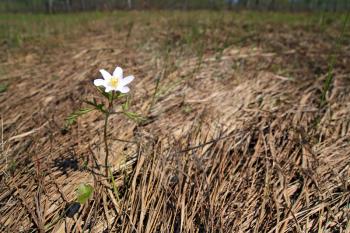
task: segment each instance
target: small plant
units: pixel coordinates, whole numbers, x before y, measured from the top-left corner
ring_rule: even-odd
[[[92,196],[93,192],[93,187],[91,185],[87,184],[79,184],[76,191],[76,198],[78,203],[83,204]]]
[[[347,13],[344,19],[341,32],[339,36],[335,42],[335,47],[333,52],[329,57],[328,70],[325,81],[324,82],[322,91],[320,99],[320,106],[323,107],[325,106],[327,102],[326,97],[327,93],[330,91],[332,83],[334,79],[334,69],[337,59],[336,54],[340,51],[341,47],[341,42],[344,37],[346,32],[346,28],[350,17],[350,13]]]
[[[92,196],[94,191],[93,187],[89,184],[82,183],[78,185],[76,191],[75,189],[76,195],[75,201],[68,203],[67,204],[66,208],[62,215],[59,217],[57,221],[61,219],[63,216],[67,216],[68,217],[73,218],[74,216],[79,210],[81,206],[82,205],[86,203]]]
[[[86,184],[83,183],[79,184],[76,190],[75,189],[76,195],[75,201],[68,203],[64,211],[56,218],[50,223],[46,225],[45,226],[45,232],[46,232],[52,229],[58,221],[59,222],[63,217],[67,216],[65,217],[73,218],[75,214],[79,211],[80,207],[88,201],[92,196],[94,191],[93,187],[89,184]]]
[[[129,100],[127,97],[127,93],[131,90],[126,86],[134,80],[134,76],[123,77],[123,69],[117,66],[112,75],[104,69],[99,70],[102,75],[103,79],[98,79],[94,80],[94,84],[99,92],[106,100],[106,102],[98,103],[94,97],[92,101],[83,101],[90,107],[80,109],[74,112],[66,118],[66,127],[67,127],[77,122],[77,118],[88,113],[96,110],[100,112],[105,116],[104,127],[104,135],[105,155],[106,153],[105,162],[105,175],[107,179],[109,176],[109,170],[108,159],[109,155],[108,140],[108,121],[111,114],[115,114],[120,113],[135,121],[139,122],[145,120],[141,116],[133,112],[129,111]],[[114,111],[114,105],[117,100],[122,106],[122,111],[118,112]]]
[[[0,84],[0,93],[6,92],[7,91],[8,85],[6,84]]]

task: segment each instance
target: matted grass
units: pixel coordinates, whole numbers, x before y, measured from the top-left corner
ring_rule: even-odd
[[[19,15],[25,19],[2,18],[10,30],[23,36],[23,41],[15,46],[5,42],[0,49],[7,55],[1,58],[0,84],[6,83],[6,89],[0,95],[2,146],[1,151],[0,232],[176,232],[349,232],[350,100],[350,80],[348,28],[337,52],[334,42],[341,30],[342,17],[331,15],[213,12],[199,11],[191,12],[156,12],[123,12],[51,16]],[[132,109],[148,117],[148,121],[138,125],[118,115],[111,116],[110,133],[111,160],[115,187],[103,177],[104,150],[102,141],[103,119],[98,113],[82,118],[69,131],[63,130],[64,120],[71,112],[81,107],[82,100],[96,95],[92,83],[100,68],[112,70],[116,64],[123,66],[127,74],[133,74],[136,78],[131,87]],[[73,217],[66,216],[67,207],[74,201],[74,190],[82,182],[94,185],[94,197],[81,207]],[[333,70],[334,78],[326,95],[325,103],[321,103],[322,89],[327,76],[329,57],[335,51],[338,58]],[[58,28],[55,33],[41,32],[39,22],[47,22],[48,28]],[[12,40],[5,34],[0,37],[3,41]]]

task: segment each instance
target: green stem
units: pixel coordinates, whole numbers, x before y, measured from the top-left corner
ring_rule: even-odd
[[[105,152],[106,155],[105,160],[105,175],[107,179],[108,177],[108,159],[109,153],[107,135],[107,129],[109,114],[109,112],[107,112],[105,117],[104,130],[104,136]]]
[[[108,129],[108,120],[111,113],[113,109],[113,104],[114,94],[114,90],[112,93],[111,99],[110,97],[109,102],[108,109],[105,115],[104,130],[104,135],[105,153],[106,154],[105,161],[105,175],[108,180],[109,175],[108,160],[109,155],[108,140],[107,127]]]

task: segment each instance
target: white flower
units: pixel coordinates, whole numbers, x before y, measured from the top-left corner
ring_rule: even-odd
[[[105,92],[116,91],[118,91],[122,93],[127,93],[130,91],[129,87],[125,86],[127,85],[134,80],[134,76],[128,76],[124,78],[123,77],[123,72],[122,68],[118,67],[117,66],[112,75],[108,72],[106,70],[102,69],[100,71],[103,77],[103,79],[98,79],[94,80],[94,85],[97,86],[101,86],[105,87]]]

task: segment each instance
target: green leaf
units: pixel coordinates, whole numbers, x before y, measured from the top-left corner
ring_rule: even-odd
[[[123,114],[132,120],[137,122],[138,123],[144,122],[147,119],[139,114],[133,112],[127,111],[123,111]]]
[[[93,192],[93,187],[89,184],[80,184],[77,189],[76,191],[77,201],[78,202],[81,204],[83,204],[92,196]]]
[[[82,108],[84,109],[80,109],[70,114],[66,119],[66,127],[68,127],[72,125],[77,122],[78,117],[79,117],[92,111],[96,109],[92,108]]]
[[[101,111],[102,113],[106,113],[107,111],[103,103],[100,103],[100,104],[96,102],[96,100],[94,97],[93,101],[84,100],[86,101],[83,101],[87,104],[92,106],[97,110]]]
[[[111,179],[111,185],[112,183],[113,191],[115,196],[118,201],[120,200],[119,195],[118,189],[116,184],[115,181],[114,177],[110,169],[109,168],[109,172]]]
[[[127,96],[127,94],[123,94],[118,92],[114,99],[121,98],[125,96]]]
[[[130,102],[128,97],[127,97],[126,101],[123,105],[122,103],[122,108],[124,112],[128,110],[129,108],[129,102]]]
[[[6,91],[7,91],[8,85],[6,84],[0,84],[0,93],[2,93]]]

